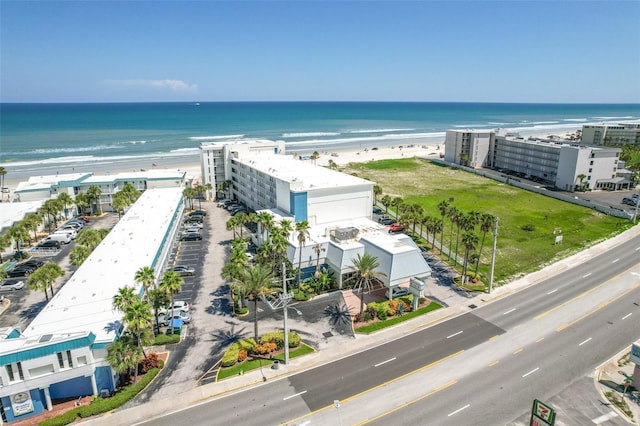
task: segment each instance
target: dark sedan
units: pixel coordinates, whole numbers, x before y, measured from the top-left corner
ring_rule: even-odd
[[[18,265],[12,269],[7,273],[8,277],[13,277],[11,278],[18,277],[27,276],[34,272],[37,268],[33,266],[24,266]]]
[[[202,240],[202,236],[199,233],[195,232],[188,232],[181,235],[180,240],[185,241],[191,241]]]

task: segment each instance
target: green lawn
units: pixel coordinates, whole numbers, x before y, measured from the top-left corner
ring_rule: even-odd
[[[426,215],[442,218],[436,206],[445,199],[467,214],[471,210],[491,214],[500,218],[495,271],[495,284],[504,283],[520,275],[537,270],[545,265],[574,253],[623,231],[632,226],[630,221],[608,216],[596,211],[523,190],[450,167],[438,165],[427,160],[415,159],[400,159],[348,164],[342,171],[373,181],[383,189],[383,195],[401,196],[406,204],[416,203],[423,207]],[[488,280],[492,240],[492,236],[487,234],[479,271],[483,280]],[[563,242],[554,246],[554,230],[562,230]],[[445,245],[448,245],[450,222],[445,218]],[[478,238],[482,241],[482,234],[477,230]],[[522,228],[534,229],[528,231]]]

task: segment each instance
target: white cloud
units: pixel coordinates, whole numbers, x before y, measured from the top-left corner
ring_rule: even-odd
[[[187,82],[180,80],[164,79],[162,80],[105,80],[104,83],[106,84],[127,87],[147,87],[159,89],[168,89],[174,92],[196,92],[199,87],[195,84],[188,84]]]

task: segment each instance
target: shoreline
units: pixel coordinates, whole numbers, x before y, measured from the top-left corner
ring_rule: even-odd
[[[57,174],[80,173],[91,173],[95,176],[111,175],[124,172],[157,169],[184,170],[197,181],[201,181],[201,174],[200,153],[177,155],[152,154],[145,157],[140,157],[111,161],[107,158],[95,158],[92,162],[86,161],[79,163],[57,163],[51,162],[35,166],[30,169],[13,169],[7,164],[3,165],[7,172],[4,178],[4,186],[10,189],[10,197],[20,181],[26,181],[33,176],[53,176]],[[319,146],[314,149],[302,149],[296,150],[295,146],[287,147],[286,155],[309,155],[314,152],[318,152],[320,156],[315,163],[320,166],[328,166],[331,160],[338,166],[344,166],[351,162],[364,162],[388,159],[411,158],[417,156],[432,156],[437,158],[444,153],[444,136],[435,141],[425,141],[418,143],[414,140],[406,140],[384,141],[390,143],[362,144],[358,147],[351,146]],[[553,133],[520,132],[523,137],[538,137],[543,138]],[[581,128],[576,126],[573,130],[565,128],[560,136],[574,132]],[[313,160],[300,160],[311,163]]]

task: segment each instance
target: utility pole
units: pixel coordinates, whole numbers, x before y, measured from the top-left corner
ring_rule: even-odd
[[[639,197],[635,199],[635,209],[632,223],[635,225],[637,216],[638,214],[638,207],[640,203],[640,197]]]
[[[499,218],[496,217],[493,233],[494,238],[493,243],[493,248],[491,260],[490,274],[489,285],[489,289],[488,291],[491,295],[493,284],[494,274],[495,260],[496,250],[498,231]]]

